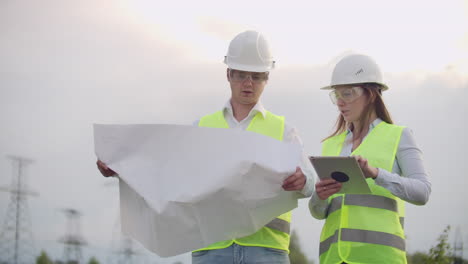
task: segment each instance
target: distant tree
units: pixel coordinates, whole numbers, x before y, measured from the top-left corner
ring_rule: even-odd
[[[36,264],[53,264],[53,262],[48,256],[45,251],[41,251],[41,255],[40,256],[36,258]]]
[[[429,264],[448,264],[452,263],[453,259],[452,249],[451,248],[449,243],[448,242],[448,236],[450,229],[450,225],[448,225],[444,230],[437,240],[438,240],[438,243],[429,250],[429,254],[428,255],[424,257],[424,263]]]
[[[289,248],[290,252],[289,256],[291,264],[313,264],[313,261],[309,261],[305,255],[302,251],[299,244],[298,237],[295,231],[293,231],[291,235],[290,243],[290,247]]]
[[[427,257],[427,254],[420,252],[416,252],[413,254],[407,254],[407,260],[408,264],[423,264],[426,262],[424,262]]]
[[[89,264],[99,264],[99,262],[95,257],[91,257],[91,258],[88,263]]]

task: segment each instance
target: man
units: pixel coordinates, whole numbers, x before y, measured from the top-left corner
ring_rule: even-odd
[[[281,141],[301,143],[296,129],[285,123],[284,117],[275,115],[265,109],[259,100],[269,78],[269,71],[275,68],[268,43],[262,34],[254,31],[247,31],[237,35],[230,43],[227,56],[224,61],[228,66],[226,75],[231,89],[231,97],[222,110],[201,118],[194,124],[203,127],[232,128],[246,130],[265,135]],[[227,263],[289,263],[288,251],[289,251],[291,211],[279,216],[255,233],[245,237],[222,241],[212,244],[205,248],[192,252],[192,263],[196,264]],[[313,171],[307,159],[303,154],[301,167],[297,167],[295,173],[285,179],[282,186],[285,191],[299,191],[306,197],[311,195],[313,190]],[[98,160],[97,164],[99,169],[104,176],[111,176],[115,173]]]

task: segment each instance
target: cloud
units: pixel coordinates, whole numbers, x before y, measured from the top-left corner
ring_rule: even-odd
[[[18,75],[23,73],[39,77],[54,78],[63,80],[94,79],[108,80],[113,78],[117,75],[121,79],[134,80],[144,75],[149,75],[156,70],[161,71],[168,64],[180,63],[183,58],[183,51],[174,46],[159,40],[157,33],[136,22],[124,12],[120,12],[115,5],[104,8],[105,1],[80,2],[66,1],[49,1],[47,5],[26,3],[21,1],[13,1],[0,11],[0,21],[3,26],[0,38],[0,72],[4,74],[11,74]],[[157,64],[160,68],[156,69]]]

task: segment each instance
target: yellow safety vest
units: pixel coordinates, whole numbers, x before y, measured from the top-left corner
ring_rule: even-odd
[[[327,211],[327,217],[320,238],[320,263],[332,264],[345,262],[350,264],[354,263],[365,264],[384,264],[407,263],[405,249],[405,236],[403,228],[404,212],[404,202],[386,189],[376,184],[373,179],[368,178],[367,182],[373,194],[335,194],[328,199],[329,205]],[[362,143],[350,155],[359,155],[366,158],[371,166],[389,171],[392,171],[393,166],[401,136],[403,127],[381,122],[370,132]],[[346,132],[325,140],[322,146],[322,156],[339,156],[346,136]]]
[[[217,242],[206,247],[195,251],[220,249],[228,247],[235,243],[244,246],[255,246],[273,248],[284,250],[289,252],[291,212],[287,212],[274,219],[255,233],[251,235],[239,238]],[[263,115],[260,112],[256,114],[250,123],[247,130],[268,136],[281,141],[283,140],[284,128],[284,117],[275,115],[267,111],[264,119]],[[218,111],[216,113],[202,117],[198,125],[201,127],[226,128],[230,128],[229,127],[224,117],[223,111]]]

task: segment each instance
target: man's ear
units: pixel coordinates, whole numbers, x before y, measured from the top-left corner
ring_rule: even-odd
[[[230,81],[230,76],[229,72],[230,74],[229,68],[227,68],[226,72],[226,76],[229,83]]]

